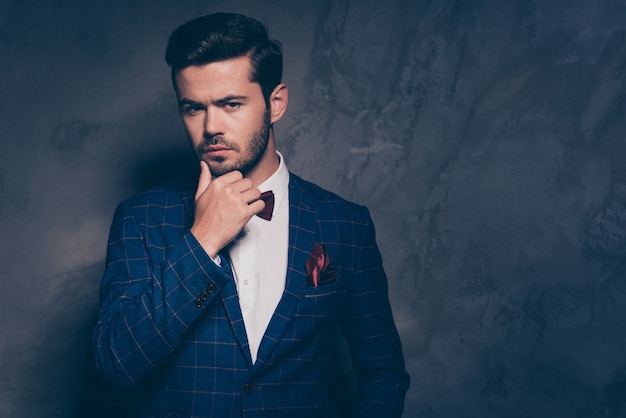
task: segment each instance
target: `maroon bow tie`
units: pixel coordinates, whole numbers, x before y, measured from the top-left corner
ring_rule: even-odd
[[[256,215],[260,217],[265,220],[270,221],[272,218],[273,209],[274,205],[274,193],[271,191],[267,191],[262,193],[261,194],[261,200],[265,201],[265,206],[263,210]]]

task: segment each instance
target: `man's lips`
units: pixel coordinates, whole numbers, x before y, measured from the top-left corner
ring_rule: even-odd
[[[222,145],[210,145],[202,148],[202,153],[205,153],[203,154],[218,155],[223,154],[231,150],[229,147]]]

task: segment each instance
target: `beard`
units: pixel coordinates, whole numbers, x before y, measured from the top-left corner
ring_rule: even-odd
[[[218,177],[232,171],[240,171],[245,177],[256,167],[264,156],[268,145],[271,126],[270,119],[270,111],[268,108],[264,115],[262,123],[260,127],[251,133],[245,146],[245,151],[240,158],[230,163],[220,156],[207,162],[213,176]],[[241,154],[241,147],[236,143],[230,141],[219,134],[218,136],[206,137],[204,142],[200,144],[196,147],[196,153],[201,159],[208,145],[217,144],[223,145]]]

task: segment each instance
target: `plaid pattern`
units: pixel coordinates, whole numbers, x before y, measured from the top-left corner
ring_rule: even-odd
[[[289,260],[285,291],[260,345],[257,361],[252,365],[236,290],[229,267],[220,268],[212,262],[189,231],[193,218],[195,185],[175,182],[149,190],[119,204],[110,231],[106,267],[101,288],[101,307],[93,338],[97,365],[101,373],[121,386],[142,387],[150,393],[144,409],[145,417],[333,417],[329,379],[337,329],[341,330],[347,342],[358,379],[355,417],[400,417],[409,380],[405,370],[401,347],[387,297],[387,283],[368,211],[291,174],[289,187],[290,199]],[[314,243],[325,243],[337,280],[314,288],[308,285],[304,267]]]

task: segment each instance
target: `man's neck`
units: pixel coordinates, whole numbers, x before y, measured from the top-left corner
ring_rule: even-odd
[[[280,164],[280,160],[273,142],[273,138],[270,138],[267,148],[261,160],[252,171],[245,175],[245,177],[250,179],[253,183],[253,187],[257,187],[273,175],[278,169]]]

